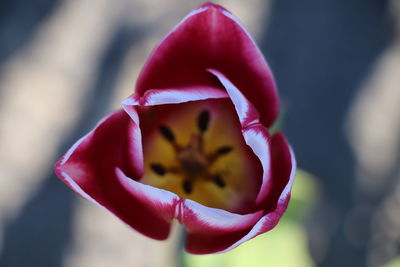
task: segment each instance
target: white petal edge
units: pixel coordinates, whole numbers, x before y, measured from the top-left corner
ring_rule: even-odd
[[[267,187],[268,181],[271,176],[271,162],[270,147],[268,137],[265,133],[261,131],[267,131],[266,129],[262,129],[263,126],[260,125],[247,128],[242,131],[245,142],[252,150],[259,160],[262,166],[263,170],[262,183],[256,199],[256,203],[259,204],[263,200],[267,193],[268,188]]]
[[[129,140],[129,144],[130,148],[128,150],[132,160],[135,161],[132,165],[136,172],[139,174],[143,175],[144,171],[144,162],[143,153],[142,140],[142,136],[139,124],[139,120],[137,117],[137,120],[133,119],[133,126],[129,128],[129,135],[130,139]],[[129,112],[128,115],[130,115]]]
[[[64,182],[69,186],[77,193],[84,198],[99,206],[103,208],[106,208],[100,204],[90,196],[84,191],[82,189],[67,173],[63,171],[59,171],[59,174],[64,178]]]
[[[179,197],[175,194],[169,191],[161,189],[148,185],[138,182],[126,176],[121,169],[117,168],[116,167],[115,171],[119,181],[124,188],[129,192],[138,198],[144,201],[150,201],[154,206],[163,205],[173,205],[179,201]]]
[[[211,6],[202,6],[198,8],[193,10],[182,19],[169,33],[165,35],[165,37],[161,39],[161,40],[156,47],[157,48],[174,32],[191,17],[202,12],[203,12],[209,8]],[[152,57],[153,53],[148,57],[148,58]],[[143,67],[143,68],[144,69],[146,66]]]
[[[261,58],[267,67],[268,74],[271,78],[274,85],[275,85],[275,81],[274,81],[272,72],[267,62],[264,57],[263,53],[260,50],[255,41],[251,35],[238,18],[228,11],[227,10],[223,10],[222,13],[224,15],[233,21],[238,25],[240,26],[243,31],[244,32],[245,32],[247,36],[251,41],[254,45],[255,49],[259,55],[259,58]],[[276,88],[276,86],[273,87]]]
[[[183,213],[180,218],[187,229],[194,232],[197,230],[207,231],[207,227],[211,230],[225,231],[236,231],[245,229],[249,227],[258,221],[262,216],[263,212],[261,211],[244,215],[232,213],[225,210],[214,208],[208,207],[200,204],[194,201],[188,199],[184,199],[181,204]],[[189,215],[194,215],[194,218],[190,218],[187,220],[197,220],[193,225],[199,225],[199,227],[193,226],[188,225],[189,221],[185,222],[186,218],[184,213],[189,211],[191,214]]]
[[[212,69],[207,69],[207,71],[217,77],[222,84],[226,90],[230,98],[233,103],[240,121],[243,128],[255,123],[258,123],[259,115],[255,108],[247,99],[236,86],[233,85],[230,80],[226,78],[223,74],[216,70]],[[248,120],[249,116],[251,116],[254,115],[256,116],[252,120]]]
[[[73,153],[85,139],[86,139],[94,132],[96,128],[113,115],[119,111],[114,111],[116,112],[112,112],[101,119],[91,131],[82,137],[77,141],[73,144],[73,146],[69,149],[68,150],[61,159],[59,163],[60,166],[65,164]]]
[[[167,89],[155,89],[147,90],[143,96],[141,97],[135,94],[129,97],[122,102],[122,106],[135,106],[139,105],[144,106],[151,106],[165,104],[173,104],[210,99],[228,98],[228,94],[222,90],[214,87],[202,86],[192,86],[188,88],[181,88],[177,89],[173,88]]]

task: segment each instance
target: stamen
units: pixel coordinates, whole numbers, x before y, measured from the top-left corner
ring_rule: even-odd
[[[175,150],[175,158],[178,164],[166,167],[159,163],[151,163],[150,166],[153,172],[160,176],[164,176],[166,173],[173,174],[177,174],[181,175],[185,178],[182,182],[182,189],[184,193],[188,195],[192,193],[195,185],[196,181],[208,181],[214,183],[217,187],[222,188],[226,187],[225,181],[220,174],[214,175],[208,172],[208,170],[218,158],[231,152],[234,148],[233,146],[225,145],[218,148],[210,154],[206,155],[203,150],[203,133],[208,130],[210,121],[210,112],[207,110],[203,110],[198,114],[197,121],[198,133],[192,133],[189,143],[182,147],[177,144],[177,140],[172,130],[167,126],[163,125],[159,126],[159,131],[163,138],[171,144]]]
[[[210,163],[211,164],[216,161],[219,157],[225,155],[229,153],[233,150],[233,147],[231,146],[223,146],[219,148],[213,153],[207,157]]]
[[[227,185],[226,184],[225,182],[220,175],[216,175],[213,177],[213,181],[218,187],[223,188]]]
[[[150,164],[151,169],[157,174],[161,176],[165,175],[166,171],[167,172],[164,166],[160,164],[156,163],[151,163],[153,164]]]
[[[210,115],[209,111],[205,110],[204,110],[199,114],[197,124],[198,122],[198,128],[201,133],[205,132],[208,128],[209,123],[210,119]]]
[[[191,193],[193,188],[192,186],[192,182],[188,179],[186,179],[182,184],[184,192],[187,194],[190,194]]]
[[[231,146],[223,146],[221,147],[215,152],[219,155],[223,155],[227,154],[233,150],[233,147]]]
[[[171,130],[171,129],[166,126],[160,126],[159,129],[160,133],[162,134],[165,139],[171,143],[175,143],[175,136]]]

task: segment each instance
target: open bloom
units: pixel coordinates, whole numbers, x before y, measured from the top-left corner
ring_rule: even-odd
[[[82,196],[109,210],[129,225],[146,236],[161,240],[168,237],[172,220],[177,219],[187,230],[186,251],[201,254],[227,251],[252,238],[273,228],[287,208],[295,167],[294,156],[283,135],[279,133],[270,136],[268,128],[274,121],[278,113],[278,101],[273,77],[265,60],[250,36],[233,15],[220,6],[208,3],[194,10],[166,36],[150,56],[138,79],[135,93],[123,102],[123,108],[108,115],[88,134],[79,140],[56,164],[56,173],[65,183]]]

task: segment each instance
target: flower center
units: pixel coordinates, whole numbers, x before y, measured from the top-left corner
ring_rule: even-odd
[[[182,189],[187,194],[191,194],[197,181],[201,180],[214,183],[218,188],[224,188],[226,184],[220,173],[212,173],[211,168],[218,158],[229,153],[233,150],[233,146],[222,146],[209,155],[204,152],[204,134],[208,129],[210,118],[210,114],[208,110],[204,110],[198,115],[197,122],[198,133],[192,133],[189,143],[185,147],[179,146],[172,130],[168,127],[164,125],[160,126],[159,131],[163,138],[172,145],[175,152],[175,156],[176,164],[171,166],[165,166],[160,163],[151,163],[150,166],[154,173],[160,176],[164,176],[167,172],[183,175],[184,179],[182,183]]]
[[[144,164],[144,173],[139,182],[172,192],[183,198],[190,199],[206,206],[223,209],[234,212],[239,212],[243,211],[254,202],[261,182],[260,178],[262,169],[258,159],[245,143],[233,104],[227,99],[210,99],[201,101],[190,101],[185,103],[161,105],[153,108],[144,108],[139,110],[143,146]]]

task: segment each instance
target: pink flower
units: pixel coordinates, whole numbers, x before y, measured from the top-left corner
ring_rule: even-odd
[[[123,110],[115,111],[102,120],[94,129],[72,146],[56,165],[56,173],[65,183],[82,196],[107,209],[139,232],[151,238],[162,240],[168,237],[172,220],[177,219],[187,230],[186,250],[191,253],[202,254],[227,251],[256,236],[272,229],[278,222],[287,207],[295,170],[295,162],[293,154],[283,135],[279,133],[270,136],[268,130],[278,114],[278,101],[274,81],[269,67],[253,40],[232,14],[218,5],[207,3],[192,11],[172,32],[167,35],[153,52],[144,67],[137,82],[135,93],[123,102]]]

